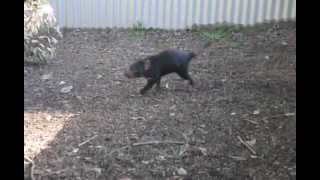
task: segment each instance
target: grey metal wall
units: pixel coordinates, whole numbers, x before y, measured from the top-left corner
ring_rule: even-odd
[[[144,27],[148,28],[181,29],[192,26],[194,24],[204,24],[229,23],[247,25],[251,25],[272,20],[280,20],[295,19],[296,15],[296,0],[49,0],[54,9],[59,23],[61,27],[84,27],[93,28],[116,27],[131,27],[138,22],[142,23]]]

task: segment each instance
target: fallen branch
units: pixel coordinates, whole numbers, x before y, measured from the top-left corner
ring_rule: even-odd
[[[89,142],[99,136],[97,135],[96,135],[92,137],[83,142],[78,145],[80,147]]]
[[[186,143],[184,144],[188,144],[189,140],[189,139],[186,134],[181,132],[174,128],[169,128],[172,130],[176,132],[181,135],[184,139]]]
[[[24,159],[26,159],[30,164],[30,171],[29,175],[30,173],[30,178],[31,180],[35,180],[34,175],[34,168],[35,166],[33,160],[32,161],[29,157],[25,156],[24,155]]]
[[[256,154],[256,153],[250,145],[244,141],[242,139],[240,136],[237,136],[237,137],[242,144],[247,148],[254,154]]]
[[[131,117],[132,120],[139,120],[140,119],[144,121],[146,120],[144,117],[140,116],[136,117]]]
[[[258,122],[246,119],[243,120],[247,121],[250,122],[250,123],[258,125],[259,123]]]
[[[179,141],[149,141],[147,142],[133,143],[132,146],[140,146],[145,145],[160,144],[174,144],[183,145],[186,143]]]
[[[26,159],[29,163],[33,163],[33,162],[29,157],[25,156],[24,155],[24,159]]]
[[[117,152],[121,150],[129,147],[130,146],[123,146],[123,147],[116,149],[115,149],[108,153],[108,156],[110,156],[115,152]]]
[[[239,161],[245,161],[246,159],[246,158],[239,156],[231,156],[231,155],[228,157],[236,160]]]

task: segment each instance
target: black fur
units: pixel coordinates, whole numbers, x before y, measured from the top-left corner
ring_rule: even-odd
[[[147,80],[147,84],[140,91],[141,94],[144,94],[156,84],[158,90],[160,87],[161,77],[168,74],[172,73],[176,73],[182,78],[189,81],[189,84],[192,85],[194,84],[193,80],[190,76],[188,72],[188,67],[190,62],[192,58],[196,56],[195,53],[190,53],[177,50],[166,50],[156,55],[150,56],[147,58],[133,63],[125,73],[125,76],[129,78],[134,78],[145,77]]]

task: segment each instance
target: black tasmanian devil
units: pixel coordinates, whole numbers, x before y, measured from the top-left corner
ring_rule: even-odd
[[[188,71],[188,67],[191,60],[193,58],[196,56],[196,53],[170,49],[171,50],[165,50],[159,53],[160,54],[153,55],[138,61],[134,63],[125,71],[124,75],[128,78],[136,78],[143,77],[147,79],[147,83],[144,88],[140,89],[140,94],[144,94],[156,84],[158,91],[160,88],[161,77],[168,74],[172,73],[176,73],[182,78],[189,81],[189,84],[193,86],[194,82],[190,75]],[[211,43],[207,43],[203,49],[209,46]]]

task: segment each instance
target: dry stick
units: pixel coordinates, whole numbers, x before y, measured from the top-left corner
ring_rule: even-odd
[[[174,144],[183,145],[186,143],[179,141],[149,141],[147,142],[133,143],[133,146],[150,145],[155,144]]]
[[[145,121],[146,119],[144,117],[140,116],[136,117],[131,117],[132,120],[136,120],[140,119]]]
[[[240,136],[237,136],[237,137],[242,144],[246,147],[254,154],[256,154],[256,153],[249,144],[248,145],[245,141],[244,142]]]
[[[83,142],[78,145],[79,147],[83,145],[96,138],[97,137],[99,136],[97,135],[96,135],[92,137]]]
[[[35,166],[33,160],[32,161],[29,157],[25,156],[24,155],[24,159],[25,159],[29,162],[31,167],[30,168],[30,176],[31,180],[32,180],[36,179],[34,178],[34,174],[33,171],[34,173],[34,168]]]
[[[25,156],[24,155],[24,159],[26,159],[29,163],[33,163],[33,162],[29,157]]]
[[[243,120],[247,121],[250,122],[250,123],[258,125],[259,123],[258,122],[246,119]]]
[[[229,156],[231,158],[239,161],[243,161],[247,159],[246,158],[239,156],[231,156],[233,155]]]
[[[121,147],[117,149],[115,149],[108,153],[108,156],[111,156],[113,153],[121,150],[129,147],[130,146],[124,146],[122,147]]]

